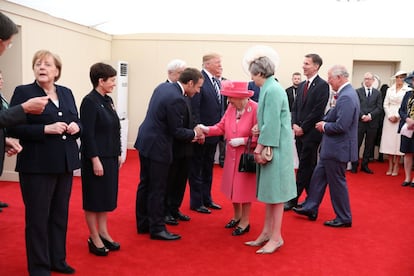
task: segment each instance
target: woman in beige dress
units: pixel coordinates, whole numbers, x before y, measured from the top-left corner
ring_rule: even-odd
[[[380,147],[380,152],[388,155],[389,166],[386,175],[396,176],[398,175],[400,159],[403,154],[400,150],[400,135],[398,132],[398,128],[400,117],[398,112],[403,98],[406,93],[410,89],[403,79],[408,75],[405,71],[399,71],[391,78],[395,79],[395,83],[387,90],[383,105],[385,114],[383,125],[382,135]]]

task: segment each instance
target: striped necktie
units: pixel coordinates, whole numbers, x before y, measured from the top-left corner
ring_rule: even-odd
[[[2,109],[5,110],[9,108],[9,104],[8,104],[7,100],[5,100],[3,96],[0,94],[1,101],[2,105]]]
[[[217,97],[219,102],[221,103],[221,99],[220,88],[221,84],[220,86],[220,82],[217,78],[213,77],[212,78],[214,87],[216,91]]]

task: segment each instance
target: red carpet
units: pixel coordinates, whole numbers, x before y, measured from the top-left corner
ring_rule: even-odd
[[[223,210],[215,211],[209,215],[199,214],[189,210],[188,190],[181,210],[192,217],[191,222],[182,222],[176,227],[168,227],[170,231],[181,234],[183,240],[170,242],[149,240],[148,235],[137,235],[135,223],[135,199],[139,170],[137,152],[131,150],[121,171],[118,207],[115,211],[109,214],[109,227],[113,238],[121,243],[121,251],[112,253],[107,257],[96,257],[88,252],[87,243],[88,233],[82,209],[81,198],[81,183],[79,177],[75,177],[71,201],[67,245],[67,262],[77,270],[75,275],[84,276],[114,275],[118,276],[141,275],[280,275],[288,273],[292,275],[414,275],[414,217],[413,213],[414,195],[414,188],[400,186],[403,180],[403,169],[400,170],[400,176],[394,177],[385,176],[387,163],[375,163],[369,164],[376,174],[370,175],[363,173],[347,174],[353,215],[353,227],[345,229],[334,229],[323,226],[323,222],[334,217],[328,193],[322,203],[317,222],[311,222],[291,212],[285,213],[282,232],[286,244],[277,252],[270,255],[255,255],[256,248],[245,246],[243,242],[254,238],[260,233],[263,221],[264,207],[262,203],[255,203],[252,208],[250,233],[243,236],[233,237],[230,230],[223,227],[232,216],[232,204],[223,197],[219,190],[222,168],[215,168],[213,191],[214,200],[223,206]],[[0,275],[27,275],[24,239],[24,210],[18,183],[0,182],[0,200],[7,202],[11,205],[0,213]]]

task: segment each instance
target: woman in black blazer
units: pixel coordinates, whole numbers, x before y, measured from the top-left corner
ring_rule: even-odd
[[[90,232],[88,241],[89,251],[94,254],[100,256],[106,256],[109,251],[121,249],[119,243],[113,241],[108,231],[107,224],[107,212],[112,211],[117,207],[118,183],[119,168],[121,157],[120,126],[120,122],[112,100],[107,94],[112,92],[116,84],[116,70],[108,64],[100,63],[96,63],[90,67],[90,79],[94,88],[89,94],[84,97],[80,107],[80,116],[83,128],[81,139],[81,155],[83,207],[85,214],[87,224]]]
[[[25,232],[29,275],[50,275],[50,270],[68,274],[72,274],[76,271],[66,263],[66,239],[69,203],[71,192],[73,176],[73,170],[80,168],[78,144],[75,140],[79,137],[81,128],[76,105],[71,89],[55,84],[60,77],[62,64],[58,56],[46,50],[40,50],[34,54],[32,63],[35,79],[33,83],[16,87],[9,106],[18,105],[31,98],[49,95],[49,101],[40,115],[26,114],[27,123],[8,129],[8,134],[19,139],[23,149],[17,156],[16,170],[19,174],[22,195],[25,206],[25,219],[26,225]]]

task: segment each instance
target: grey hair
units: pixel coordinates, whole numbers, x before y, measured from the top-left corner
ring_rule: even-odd
[[[275,66],[271,59],[266,56],[264,56],[256,59],[251,62],[249,66],[249,71],[253,76],[259,75],[265,78],[267,78],[274,75],[275,71]]]
[[[178,69],[186,67],[186,62],[182,60],[178,59],[173,59],[175,60],[170,61],[167,66],[167,71],[169,72],[173,72]]]
[[[333,77],[334,76],[342,76],[346,78],[350,77],[349,76],[349,74],[345,66],[341,65],[333,65],[330,70]]]

